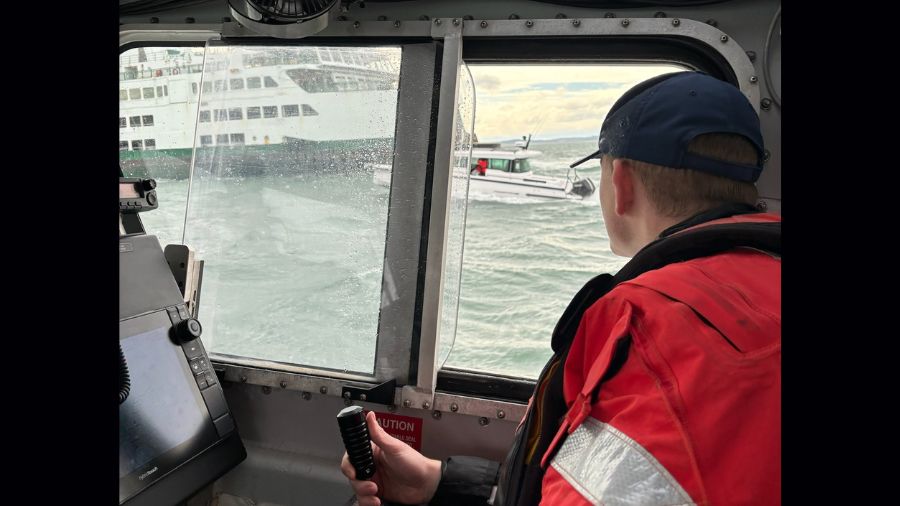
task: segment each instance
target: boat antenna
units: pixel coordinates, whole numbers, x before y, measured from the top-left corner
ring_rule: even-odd
[[[529,133],[527,140],[525,144],[524,149],[527,150],[530,144],[531,139],[532,135],[533,134]]]

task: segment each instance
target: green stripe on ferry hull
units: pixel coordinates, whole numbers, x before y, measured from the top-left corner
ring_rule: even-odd
[[[327,171],[343,168],[361,168],[364,163],[390,163],[394,139],[343,140],[318,142],[295,139],[288,139],[284,143],[264,145],[210,146],[197,148],[197,165],[206,171],[222,176],[247,176],[262,175],[274,170],[279,174]],[[189,176],[191,159],[193,154],[193,148],[177,148],[137,151],[120,151],[120,164],[125,175],[131,177],[150,177],[158,179],[184,179]]]

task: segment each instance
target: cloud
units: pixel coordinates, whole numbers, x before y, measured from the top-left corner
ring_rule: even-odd
[[[512,138],[533,133],[536,139],[570,136],[596,136],[609,109],[620,96],[632,86],[653,76],[682,69],[673,66],[645,65],[470,65],[476,88],[476,132],[480,139],[488,141]]]

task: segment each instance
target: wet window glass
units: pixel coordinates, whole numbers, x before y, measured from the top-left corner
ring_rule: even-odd
[[[602,273],[618,271],[629,259],[612,254],[599,205],[598,190],[589,193],[582,184],[586,178],[599,188],[599,160],[592,160],[572,171],[567,165],[596,150],[598,130],[609,107],[631,86],[656,75],[684,69],[659,65],[471,65],[477,99],[474,131],[479,141],[472,147],[472,166],[480,159],[490,159],[489,168],[504,170],[513,151],[517,158],[503,183],[470,176],[469,181],[455,341],[445,366],[535,379],[551,354],[550,336],[567,303],[588,280]],[[503,158],[491,155],[499,151],[509,153]],[[453,279],[453,271],[445,279]]]
[[[318,115],[318,113],[314,108],[307,104],[302,104],[302,112],[304,116],[314,116]]]
[[[155,97],[154,88],[152,87],[146,87],[148,88],[143,88],[143,98],[146,99],[150,99]]]
[[[256,89],[261,88],[261,78],[259,77],[248,77],[247,80],[247,88],[252,89]]]
[[[181,242],[181,226],[173,226],[179,221],[183,221],[187,196],[187,187],[200,95],[193,92],[200,81],[200,67],[196,65],[203,61],[204,47],[147,47],[130,49],[119,54],[120,74],[120,90],[127,90],[131,100],[120,102],[120,116],[127,118],[131,127],[153,126],[155,130],[120,130],[120,148],[125,141],[133,149],[119,149],[119,165],[126,177],[152,178],[156,180],[159,208],[151,212],[142,213],[140,218],[147,232],[156,234],[162,246]],[[142,97],[143,90],[153,90],[156,100],[135,100]],[[152,134],[154,138],[135,141],[127,137]],[[211,114],[208,108],[200,117],[200,121],[209,121]],[[202,91],[211,92],[211,83],[203,83]],[[128,71],[129,66],[139,69],[143,63],[145,71]],[[169,94],[174,95],[168,100],[157,100]],[[172,74],[177,67],[180,73]]]
[[[278,84],[273,78],[269,76],[265,76],[264,79],[265,87],[268,88],[272,87],[276,87],[279,85]]]
[[[241,120],[243,117],[242,110],[239,106],[235,108],[230,108],[228,111],[228,119],[231,120]]]
[[[243,89],[244,87],[244,83],[243,79],[239,78],[232,78],[229,82],[230,87],[232,90],[236,90]]]
[[[128,148],[128,141],[120,141],[119,144],[119,150],[127,150]]]
[[[126,90],[119,90],[119,100],[122,101],[127,100],[128,98],[128,94]]]
[[[210,122],[211,118],[211,114],[209,110],[201,110],[199,113],[199,122]]]
[[[120,117],[119,120],[119,128],[123,128],[126,127],[126,118],[124,117]]]
[[[347,64],[331,63],[332,68],[317,67],[316,47],[226,46],[212,44],[206,48],[203,80],[221,80],[239,72],[260,72],[263,88],[233,89],[200,97],[213,110],[245,109],[254,131],[234,132],[237,122],[196,123],[198,136],[211,135],[216,143],[197,150],[183,241],[196,249],[205,266],[199,310],[204,328],[203,339],[208,351],[217,356],[235,356],[361,373],[374,372],[390,188],[375,183],[371,164],[392,164],[401,49],[397,47],[342,48],[348,53],[369,54],[373,64],[358,69],[359,74],[373,74],[380,82],[393,83],[392,88],[350,93],[334,93],[311,103],[318,115],[308,121],[298,121],[302,103],[310,101],[299,76],[308,70],[329,81],[335,72],[348,73]],[[277,97],[265,87],[276,84],[274,75],[281,79]],[[173,221],[171,227],[177,230],[182,225]]]

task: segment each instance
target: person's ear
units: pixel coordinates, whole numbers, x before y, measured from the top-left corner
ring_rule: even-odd
[[[622,159],[613,159],[612,185],[614,189],[615,213],[620,216],[624,215],[633,208],[635,196],[635,178],[634,167],[628,160]]]

